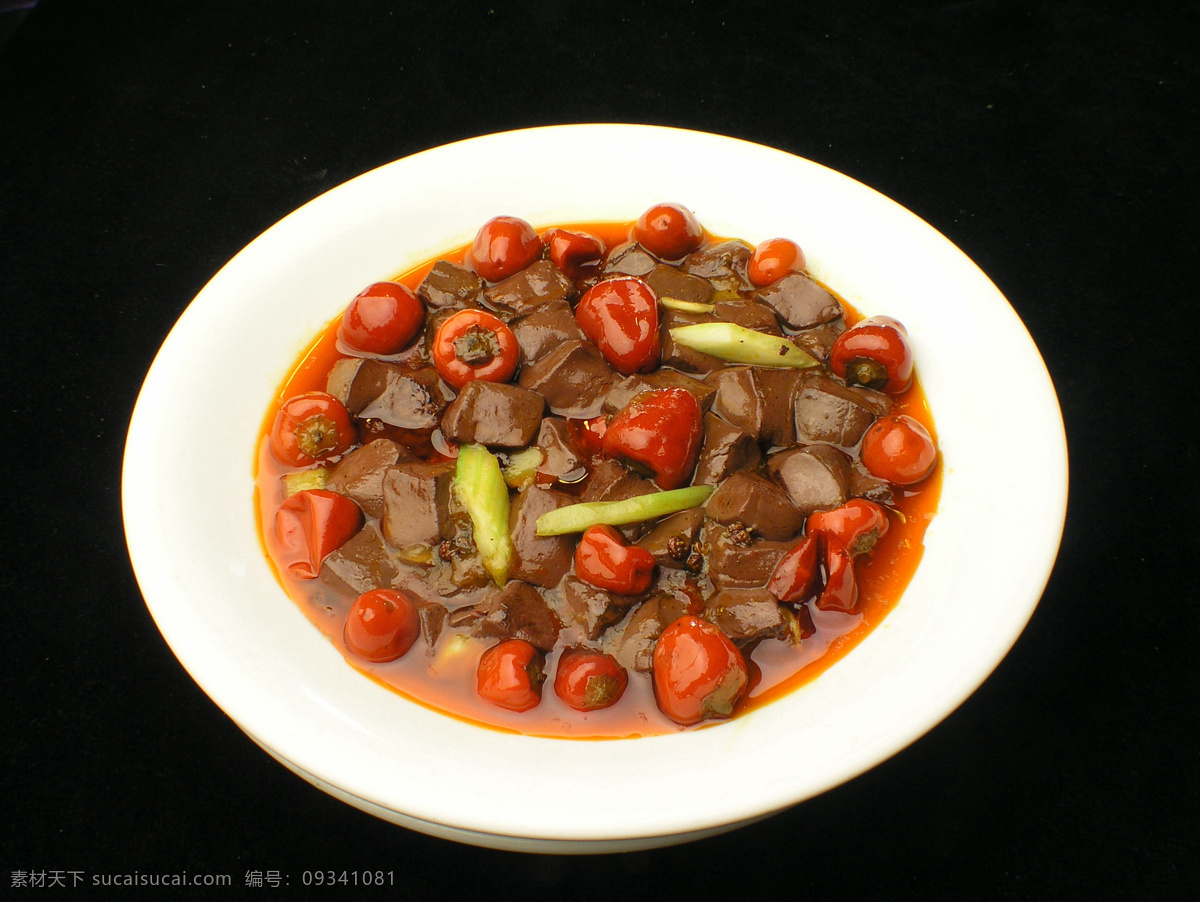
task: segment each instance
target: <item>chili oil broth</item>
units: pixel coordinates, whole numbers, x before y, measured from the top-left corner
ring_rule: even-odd
[[[475,674],[480,656],[492,641],[468,637],[467,629],[445,627],[434,649],[421,638],[400,660],[381,664],[368,663],[348,652],[343,637],[344,622],[353,599],[332,591],[320,579],[300,581],[275,565],[277,546],[270,524],[283,501],[282,476],[293,471],[273,458],[267,439],[279,407],[289,398],[308,391],[324,391],[331,366],[347,354],[338,342],[340,312],[302,355],[281,385],[262,426],[255,470],[257,520],[264,552],[282,587],[308,618],[334,644],[352,666],[380,684],[425,707],[480,725],[521,734],[587,739],[616,739],[675,732],[683,729],[657,710],[649,674],[632,673],[623,699],[610,708],[584,713],[570,708],[554,695],[553,682],[562,645],[546,657],[542,701],[528,712],[510,712],[481,699],[475,691]],[[889,529],[868,556],[857,558],[854,565],[860,593],[858,613],[823,612],[808,603],[816,632],[796,646],[776,639],[762,640],[746,658],[752,687],[737,716],[798,689],[846,655],[885,618],[900,599],[922,557],[924,532],[935,514],[941,490],[942,466],[940,460],[933,474],[913,489],[896,488]],[[910,390],[893,399],[892,411],[919,419],[937,442],[933,421],[917,375]],[[626,223],[585,223],[560,226],[595,234],[610,249],[627,241],[632,227]],[[438,259],[462,265],[469,245],[392,277],[415,290]],[[847,326],[859,321],[862,315],[827,285],[843,305]],[[432,459],[442,459],[436,449],[426,448]],[[725,240],[706,234],[706,241]]]

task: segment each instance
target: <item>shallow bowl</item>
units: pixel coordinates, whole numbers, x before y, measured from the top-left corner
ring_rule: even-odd
[[[579,125],[506,132],[439,147],[381,167],[325,193],[268,229],[221,269],[181,316],[147,374],[128,432],[122,483],[127,544],[148,608],[175,655],[199,685],[256,743],[307,781],[365,811],[429,834],[490,847],[543,852],[607,852],[659,846],[699,838],[768,816],[855,777],[924,735],[978,687],[1010,649],[1038,603],[1057,553],[1067,501],[1066,449],[1060,410],[1043,362],[1022,323],[993,283],[945,237],[896,203],[835,171],[777,150],[717,135],[646,126]],[[804,246],[812,272],[866,314],[886,313],[906,323],[939,435],[945,474],[939,511],[927,532],[923,560],[894,612],[845,659],[794,693],[726,724],[670,735],[606,742],[527,737],[481,728],[409,702],[354,670],[287,597],[265,559],[254,520],[254,449],[270,398],[302,351],[360,288],[469,241],[480,224],[499,213],[521,216],[538,227],[570,221],[630,221],[656,201],[686,203],[710,232],[756,241],[787,235]],[[1021,424],[1022,455],[994,440],[997,424]],[[685,786],[691,769],[704,791],[664,795],[662,776]],[[999,373],[1004,380],[963,378],[964,373]],[[987,535],[980,537],[979,511],[988,512]]]

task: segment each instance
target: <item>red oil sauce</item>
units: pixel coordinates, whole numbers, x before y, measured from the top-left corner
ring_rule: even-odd
[[[420,640],[403,658],[386,664],[368,664],[347,651],[341,630],[351,601],[328,588],[319,580],[298,580],[275,565],[274,514],[283,500],[282,477],[292,471],[280,464],[269,451],[267,439],[279,406],[287,399],[303,392],[324,390],[328,371],[344,355],[338,348],[339,313],[307,349],[282,383],[264,420],[255,467],[256,513],[264,552],[284,589],[308,618],[356,668],[375,681],[421,705],[480,726],[530,735],[583,739],[616,739],[675,732],[683,729],[659,712],[648,675],[631,673],[628,688],[620,702],[611,708],[581,714],[557,699],[552,686],[560,651],[547,655],[541,704],[525,713],[509,712],[480,699],[475,691],[475,673],[481,653],[493,640],[474,639],[447,626],[433,649]],[[821,612],[810,606],[817,632],[796,646],[777,640],[763,640],[747,658],[753,687],[737,716],[798,689],[850,652],[897,604],[922,558],[924,532],[936,512],[941,489],[942,468],[940,462],[934,473],[912,491],[897,490],[889,529],[869,554],[854,561],[861,596],[857,614]],[[893,400],[893,411],[916,417],[937,440],[931,415],[918,377],[908,391]],[[628,223],[580,223],[561,226],[596,234],[610,249],[628,240]],[[463,264],[467,246],[393,277],[415,290],[437,259]],[[848,326],[862,317],[841,297]]]

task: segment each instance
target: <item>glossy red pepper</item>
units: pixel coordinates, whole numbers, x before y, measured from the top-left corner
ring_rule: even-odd
[[[543,248],[541,240],[531,225],[523,219],[510,216],[497,216],[485,223],[477,233],[467,257],[467,261],[483,279],[489,282],[498,282],[518,272],[533,263],[541,255]]]
[[[624,595],[638,595],[647,591],[651,584],[656,563],[653,554],[644,548],[628,545],[619,531],[610,526],[596,525],[585,530],[577,546],[574,559],[576,574],[584,581],[598,588]]]
[[[670,624],[657,640],[653,654],[653,682],[657,704],[664,714],[680,725],[692,725],[707,719],[729,718],[748,691],[749,679],[746,663],[741,653],[724,632],[711,623],[692,616],[684,616]]]
[[[747,274],[753,284],[759,288],[772,284],[790,273],[801,272],[806,268],[806,258],[801,248],[793,240],[782,238],[774,238],[760,243],[755,248],[748,263]]]
[[[833,510],[813,512],[807,520],[806,533],[810,535],[820,532],[837,536],[852,556],[869,552],[878,540],[886,534],[889,527],[889,521],[883,508],[873,502],[863,499],[853,499]]]
[[[406,286],[395,282],[378,282],[367,287],[353,299],[344,311],[340,336],[349,347],[366,353],[384,355],[394,354],[404,349],[420,333],[425,317],[424,305],[416,294]]]
[[[688,484],[696,465],[703,433],[701,409],[695,395],[683,388],[652,389],[637,395],[613,417],[602,439],[604,456],[623,459],[649,472],[661,489],[675,489]]]
[[[682,205],[673,203],[661,203],[653,206],[644,212],[635,223],[633,233],[635,240],[650,253],[665,261],[679,260],[699,247],[704,237],[703,228],[692,212]]]
[[[553,227],[542,236],[543,243],[547,246],[550,260],[571,279],[578,280],[585,278],[597,271],[606,249],[602,240],[588,233]]]
[[[450,316],[439,325],[432,342],[431,355],[438,375],[457,390],[472,381],[479,380],[502,383],[511,380],[518,366],[520,353],[518,342],[512,330],[494,315],[483,310],[465,309]]]
[[[822,540],[824,555],[825,585],[816,603],[820,610],[853,613],[857,610],[858,596],[858,588],[851,554],[834,534],[824,534]]]
[[[916,418],[903,414],[894,414],[878,418],[864,433],[860,450],[860,458],[865,468],[873,475],[897,485],[911,485],[926,479],[933,471],[937,462],[937,448],[927,429]]]
[[[350,448],[357,441],[357,434],[347,410],[339,400],[324,392],[314,391],[293,397],[284,402],[276,417],[269,438],[270,448],[277,459],[288,465],[304,467],[336,457]]]
[[[379,588],[361,594],[351,606],[343,631],[344,640],[348,651],[365,660],[380,663],[396,660],[407,653],[420,633],[420,622],[416,604],[408,595],[391,589]]]
[[[321,489],[299,491],[286,499],[275,515],[275,536],[278,543],[278,563],[293,576],[302,579],[312,579],[318,577],[323,559],[354,536],[363,525],[363,515],[359,506],[344,495]]]
[[[585,712],[610,707],[622,698],[629,681],[626,670],[612,656],[596,651],[582,649],[565,651],[560,657],[554,683],[555,694],[565,703],[576,710]]]
[[[657,296],[646,283],[633,276],[601,281],[584,293],[576,308],[576,320],[582,332],[596,344],[609,364],[624,375],[651,371],[658,365],[661,353]]]
[[[767,585],[768,590],[778,601],[791,603],[804,601],[814,589],[819,576],[818,561],[820,546],[820,534],[811,533],[806,536],[780,560]]]
[[[527,641],[513,638],[503,641],[483,652],[477,668],[476,679],[477,692],[483,698],[500,707],[519,712],[528,710],[540,704],[544,672],[544,661],[542,653]]]
[[[904,325],[889,317],[878,316],[861,321],[838,336],[831,349],[829,363],[831,371],[848,383],[894,394],[902,393],[912,384],[913,356]]]

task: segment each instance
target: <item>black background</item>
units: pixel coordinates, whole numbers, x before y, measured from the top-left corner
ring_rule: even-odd
[[[228,873],[240,887],[247,871],[282,871],[295,893],[304,869],[393,869],[402,899],[538,896],[674,898],[783,893],[799,898],[1178,898],[1197,888],[1197,638],[1195,445],[1197,180],[1197,5],[1101,2],[780,3],[332,2],[315,0],[44,2],[0,20],[0,292],[4,300],[4,609],[3,870]],[[755,826],[683,847],[603,857],[549,857],[476,849],[408,832],[334,801],[270,760],[209,701],[173,658],[145,610],[125,553],[119,505],[120,461],[127,421],[147,366],[179,313],[222,264],[264,228],[314,196],[382,163],[457,139],[528,126],[595,121],[664,124],[726,134],[778,147],[835,168],[887,194],[941,230],[993,277],[1037,340],[1060,396],[1072,457],[1071,503],[1059,562],[1031,625],[993,676],[968,702],[918,743],[856,780]],[[997,424],[995,439],[1022,453],[1019,424]],[[694,790],[663,773],[662,796]],[[463,780],[505,779],[482,766]]]

